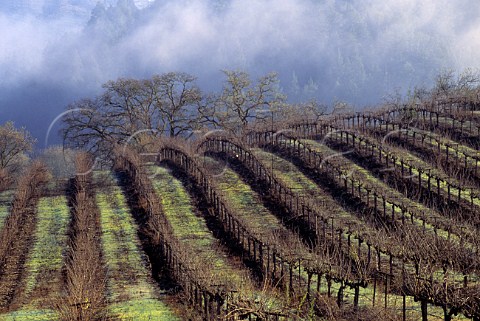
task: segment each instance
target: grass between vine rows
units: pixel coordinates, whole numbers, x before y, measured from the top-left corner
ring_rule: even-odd
[[[451,187],[450,191],[452,195],[457,195],[460,189],[461,193],[460,198],[469,204],[473,199],[473,204],[480,209],[480,189],[473,186],[463,186],[460,181],[448,175],[443,171],[425,162],[411,153],[411,152],[405,149],[389,146],[388,149],[383,149],[381,152],[383,158],[390,156],[396,157],[395,163],[399,169],[401,165],[401,160],[404,160],[405,164],[412,165],[412,175],[418,176],[420,175],[422,181],[422,185],[427,185],[428,179],[428,173],[443,180],[440,183],[440,189],[444,194],[448,194],[448,189],[447,182],[456,186],[462,186],[461,188]],[[355,148],[358,149],[370,145],[365,141],[360,141],[359,136],[355,136]],[[334,133],[329,137],[340,137],[340,133]],[[369,138],[370,142],[373,139]]]
[[[433,222],[444,222],[445,226],[451,226],[458,225],[460,222],[453,221],[437,212],[420,203],[410,199],[397,190],[392,188],[377,178],[368,170],[356,164],[325,145],[313,140],[300,140],[324,157],[334,157],[341,165],[342,172],[346,175],[350,176],[363,183],[386,195],[393,200],[399,200],[403,204],[419,213],[429,213],[421,218],[426,218],[427,222],[425,226],[426,230],[432,232],[434,229]],[[475,228],[467,224],[463,224],[461,230],[468,235],[472,236],[476,235]],[[438,235],[448,240],[448,231],[437,228]],[[450,233],[450,240],[459,241],[459,237],[453,233]],[[422,222],[414,217],[414,225],[423,226]],[[398,207],[396,209],[396,216],[401,217],[402,213]]]
[[[214,236],[205,219],[195,208],[193,201],[180,180],[174,177],[169,169],[157,166],[150,166],[149,170],[155,190],[160,199],[164,213],[170,223],[177,238],[192,248],[195,253],[209,263],[209,267],[203,267],[206,273],[211,273],[231,284],[234,290],[239,292],[241,296],[253,303],[260,309],[273,310],[282,308],[282,300],[270,289],[262,288],[262,285],[253,280],[250,272],[244,267],[238,258],[234,258],[221,241]]]
[[[444,226],[455,225],[468,235],[475,237],[476,233],[475,228],[465,223],[461,223],[444,216],[432,209],[407,197],[400,192],[392,188],[382,181],[374,176],[370,171],[356,164],[351,160],[339,154],[327,146],[316,141],[308,140],[302,140],[312,148],[326,157],[334,155],[336,161],[340,163],[345,174],[355,177],[357,180],[365,183],[379,191],[393,200],[399,200],[409,208],[415,209],[415,213],[422,213],[422,219],[427,219],[424,227],[427,232],[432,233],[435,229],[434,222],[443,222]],[[437,235],[457,246],[463,246],[474,250],[475,245],[467,241],[461,242],[458,236],[453,233],[449,233],[445,230],[436,227],[436,231]],[[480,275],[476,273],[469,273],[469,282],[480,282]],[[463,278],[463,274],[454,272],[449,276],[458,282],[461,283]],[[414,217],[413,221],[416,226],[421,229],[423,228],[423,222],[418,217]],[[443,272],[439,269],[434,275],[439,282],[443,281]],[[395,216],[401,217],[402,213],[398,212]],[[428,223],[430,220],[431,224]]]
[[[262,163],[265,167],[273,170],[273,174],[288,187],[304,197],[327,202],[330,209],[337,220],[341,216],[348,221],[349,219],[358,220],[349,213],[345,212],[337,202],[324,192],[320,190],[320,187],[311,179],[306,176],[292,163],[274,154],[258,149],[252,149],[255,155]],[[408,317],[413,318],[418,317],[420,313],[420,306],[418,302],[414,302],[413,297],[407,297],[406,305],[408,313]],[[388,294],[387,305],[400,313],[402,306],[402,296]],[[368,288],[361,291],[360,300],[360,305],[368,306],[372,303],[373,295],[372,284]],[[443,312],[441,308],[429,304],[428,312],[430,317],[435,320],[443,320]],[[376,301],[379,306],[385,305],[385,296],[381,289],[376,295]],[[324,285],[321,290],[325,295],[327,291],[326,280],[322,280]],[[346,296],[353,297],[353,290],[346,290]],[[453,320],[466,320],[463,315]],[[363,225],[366,230],[370,228],[367,226]],[[389,258],[385,256],[385,261]]]
[[[35,240],[31,251],[28,257],[25,265],[26,275],[24,291],[21,295],[24,304],[21,309],[4,315],[0,315],[0,320],[54,320],[59,318],[54,309],[54,304],[61,292],[62,284],[62,270],[67,241],[67,232],[69,220],[69,209],[66,196],[56,196],[54,197],[46,197],[40,198],[37,208],[37,228],[35,232]]]
[[[107,272],[107,287],[108,311],[111,317],[120,320],[162,320],[169,321],[179,320],[170,306],[165,302],[166,294],[157,287],[152,279],[148,266],[148,261],[141,249],[141,245],[137,235],[137,226],[129,210],[126,199],[116,180],[109,171],[95,174],[97,178],[101,176],[106,177],[109,185],[108,189],[97,190],[95,196],[97,205],[100,211],[100,217],[102,236],[101,240]]]
[[[462,160],[459,164],[463,164],[463,159],[466,155],[467,161],[467,166],[472,166],[474,167],[476,163],[474,159],[476,157],[478,157],[478,151],[466,145],[464,145],[446,137],[435,133],[423,130],[417,129],[410,129],[406,131],[407,136],[414,137],[414,133],[419,133],[425,135],[427,138],[423,141],[432,149],[430,150],[437,152],[440,148],[440,153],[446,153],[448,145],[450,153],[450,157],[456,158],[456,153],[452,150],[452,146],[454,146],[458,152],[458,159]],[[433,138],[433,142],[429,137]]]
[[[234,207],[238,209],[238,214],[243,217],[243,221],[249,223],[249,228],[263,234],[266,238],[269,234],[280,231],[285,231],[286,229],[278,218],[274,215],[263,205],[259,195],[247,184],[242,179],[236,172],[229,168],[225,168],[221,174],[215,177],[216,182],[226,198],[231,202]],[[371,307],[372,293],[370,289],[362,289],[360,296],[359,305],[365,307]],[[210,157],[205,157],[201,159],[213,168],[218,168],[223,165]],[[328,292],[327,281],[324,275],[321,281],[320,293],[326,296]],[[345,300],[350,303],[353,303],[354,291],[347,288],[345,291]],[[305,281],[308,277],[306,271],[297,269],[295,273]],[[331,288],[332,293],[336,293],[341,285],[333,282]],[[312,284],[311,290],[316,292],[316,285]],[[309,252],[306,248],[304,252]]]

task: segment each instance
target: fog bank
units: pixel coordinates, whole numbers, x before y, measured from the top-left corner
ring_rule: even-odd
[[[480,2],[472,0],[449,1],[443,0],[412,1],[377,0],[361,1],[268,0],[178,1],[119,0],[100,3],[86,0],[25,0],[9,4],[0,4],[0,13],[0,123],[12,118],[19,125],[25,125],[42,143],[50,123],[73,100],[99,93],[104,82],[121,77],[145,77],[169,71],[183,71],[199,77],[199,85],[206,91],[218,89],[222,81],[221,69],[243,69],[256,76],[272,71],[279,72],[282,88],[292,102],[314,98],[326,103],[336,100],[348,101],[358,107],[379,102],[387,94],[397,89],[404,93],[415,85],[430,85],[435,75],[446,69],[480,68],[480,60],[476,59],[480,48]]]

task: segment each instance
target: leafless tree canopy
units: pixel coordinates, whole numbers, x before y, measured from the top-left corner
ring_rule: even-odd
[[[226,77],[221,93],[203,94],[196,84],[196,78],[188,74],[172,72],[155,76],[142,80],[123,78],[105,83],[103,94],[97,97],[80,100],[70,105],[64,118],[63,136],[66,143],[73,147],[82,149],[98,154],[103,154],[116,144],[130,144],[143,147],[152,143],[152,139],[162,136],[175,137],[187,137],[197,130],[206,130],[220,128],[235,134],[242,132],[255,121],[270,120],[272,112],[276,119],[289,119],[300,114],[302,119],[309,118],[317,119],[319,115],[323,114],[326,108],[313,101],[305,104],[287,105],[285,96],[280,91],[277,75],[273,73],[260,77],[256,82],[252,82],[249,75],[242,71],[223,71]]]
[[[102,87],[106,90],[101,96],[91,99],[85,99],[74,103],[68,107],[68,112],[64,118],[65,127],[62,131],[65,141],[73,146],[82,148],[92,152],[104,151],[115,143],[136,143],[140,145],[147,145],[150,139],[164,134],[172,137],[181,136],[192,130],[196,123],[196,107],[201,98],[201,93],[195,83],[195,77],[184,73],[168,73],[143,80],[129,79],[120,79],[108,82]]]
[[[25,128],[16,129],[12,121],[0,126],[0,170],[5,170],[10,173],[15,173],[21,168],[27,158],[26,153],[31,152],[35,140]]]
[[[254,120],[265,119],[270,117],[269,112],[276,108],[285,102],[286,97],[282,95],[278,87],[278,79],[275,73],[268,74],[259,78],[257,82],[253,84],[248,74],[242,71],[224,71],[226,79],[221,93],[213,96],[209,102],[204,107],[199,109],[201,115],[214,127],[221,128],[234,133],[238,133],[249,125]]]
[[[449,70],[441,72],[435,79],[435,85],[431,93],[433,97],[446,97],[458,95],[462,95],[465,96],[477,90],[480,83],[480,75],[478,72],[468,69],[456,76],[455,72],[453,70]]]

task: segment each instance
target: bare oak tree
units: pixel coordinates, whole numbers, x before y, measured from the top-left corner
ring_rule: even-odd
[[[435,77],[435,82],[434,86],[431,91],[432,97],[437,98],[442,98],[460,96],[470,96],[478,94],[478,91],[480,83],[480,72],[470,69],[466,69],[461,73],[457,75],[453,70],[447,70],[440,73]]]
[[[202,99],[202,94],[200,90],[195,84],[196,78],[186,73],[175,73],[171,72],[169,73],[153,77],[152,83],[160,94],[159,96],[161,100],[158,105],[165,128],[168,132],[170,137],[175,137],[191,131],[191,129],[197,126],[198,119],[196,111],[196,108]]]
[[[97,154],[104,153],[116,144],[134,144],[138,146],[146,146],[155,138],[162,135],[175,136],[187,135],[196,126],[197,112],[197,106],[202,96],[200,90],[195,84],[196,78],[184,73],[169,73],[154,76],[150,79],[141,80],[121,78],[115,81],[110,81],[103,85],[105,90],[103,94],[93,99],[84,99],[70,105],[64,119],[64,126],[62,130],[64,140],[75,147],[84,149]]]
[[[30,152],[35,142],[35,140],[25,128],[16,129],[13,122],[9,121],[0,127],[0,170],[12,174],[17,173],[25,163],[27,157],[26,153]]]
[[[271,110],[273,113],[273,119],[277,122],[303,122],[307,121],[316,122],[320,119],[320,117],[326,114],[328,106],[323,104],[318,103],[316,100],[311,100],[305,103],[300,103],[292,104],[286,103],[276,104]]]
[[[122,122],[112,113],[105,112],[104,107],[99,98],[94,99],[84,99],[76,102],[68,106],[67,112],[63,118],[64,125],[61,131],[66,145],[69,146],[82,149],[97,155],[109,149],[117,139],[119,141],[128,137],[128,133],[122,131]]]
[[[222,91],[219,95],[215,95],[203,106],[198,111],[207,122],[217,128],[221,128],[234,133],[238,133],[245,129],[249,124],[256,120],[268,118],[268,112],[276,105],[284,102],[285,98],[280,92],[278,85],[278,79],[275,73],[268,74],[259,78],[257,82],[253,84],[248,74],[242,71],[231,71],[225,70],[226,79]]]

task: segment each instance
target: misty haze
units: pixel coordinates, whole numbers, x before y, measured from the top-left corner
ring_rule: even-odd
[[[200,87],[206,92],[221,88],[221,69],[242,69],[255,77],[274,71],[279,74],[281,88],[291,102],[306,101],[313,98],[322,103],[345,101],[359,109],[382,102],[383,97],[396,91],[405,94],[415,86],[431,85],[436,74],[444,70],[462,71],[466,68],[477,68],[479,63],[475,57],[480,48],[480,3],[471,0],[451,1],[312,1],[308,0],[262,1],[219,0],[205,1],[150,1],[146,0],[94,1],[61,1],[24,0],[20,1],[5,1],[0,4],[0,119],[14,121],[17,126],[26,126],[39,141],[39,147],[43,147],[46,133],[51,121],[72,101],[100,94],[102,83],[122,77],[142,78],[171,71],[186,72],[197,77]],[[58,127],[54,127],[50,143],[59,143]]]

